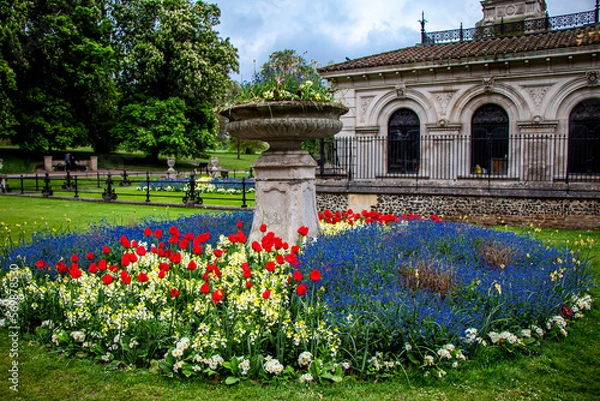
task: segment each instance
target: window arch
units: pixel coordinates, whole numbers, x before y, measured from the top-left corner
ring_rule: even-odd
[[[420,165],[420,121],[418,115],[413,111],[405,107],[394,112],[391,117],[388,124],[388,173],[418,173]]]
[[[600,174],[600,99],[588,99],[577,104],[572,111],[569,118],[569,136],[568,159],[568,174]]]
[[[487,104],[478,108],[473,115],[471,127],[471,171],[475,174],[487,173],[496,174],[506,174],[508,165],[509,143],[509,119],[505,110],[501,107],[495,104]]]

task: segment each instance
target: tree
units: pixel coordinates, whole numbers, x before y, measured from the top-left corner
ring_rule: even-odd
[[[172,134],[178,138],[170,141],[168,149],[157,146],[144,146],[145,150],[152,159],[156,160],[159,154],[201,156],[217,135],[218,125],[211,111],[225,91],[230,81],[228,75],[231,70],[237,70],[237,52],[228,39],[222,40],[213,29],[218,23],[220,12],[217,6],[199,1],[177,0],[133,0],[113,2],[113,13],[116,23],[115,46],[119,46],[121,65],[117,78],[123,97],[121,105],[123,113],[127,116],[127,124],[119,124],[116,130],[128,146],[142,145],[135,135],[144,130],[146,140],[153,144],[165,143],[160,138],[168,135],[167,131],[148,130],[148,122],[142,114],[132,110],[156,110],[162,104],[178,104],[177,117],[168,124],[175,130]],[[160,136],[151,138],[152,134]]]
[[[212,114],[210,110],[197,110],[198,113],[203,113],[206,120],[206,126],[200,126],[190,127],[190,120],[186,116],[186,103],[180,98],[175,97],[164,100],[149,98],[144,102],[131,103],[123,107],[121,114],[121,122],[115,126],[114,132],[121,138],[124,149],[131,151],[141,151],[150,155],[156,155],[160,154],[183,156],[194,156],[197,149],[204,149],[212,147],[212,137],[205,134],[213,129],[207,126],[215,123],[210,121]]]
[[[21,2],[14,3],[13,0],[0,0],[0,138],[11,138],[15,133],[14,129],[17,123],[17,120],[14,114],[14,108],[13,97],[17,90],[17,78],[13,67],[18,61],[22,61],[22,49],[19,42],[16,38],[19,31],[19,27],[24,25],[26,9],[26,5]]]
[[[13,36],[11,46],[2,46],[3,57],[14,74],[14,81],[9,95],[16,126],[7,134],[13,142],[26,149],[44,151],[99,142],[94,136],[101,136],[97,133],[105,129],[106,122],[111,121],[110,114],[117,96],[112,78],[114,54],[109,42],[112,24],[106,12],[105,0],[58,0],[49,2],[38,0],[17,0],[0,3],[0,15],[6,17]]]
[[[306,80],[321,81],[321,79],[316,68],[316,62],[314,59],[311,64],[294,50],[290,49],[283,49],[285,50],[276,51],[271,54],[268,61],[264,63],[261,69],[261,73],[266,76],[274,74],[286,77],[291,76],[302,77]]]

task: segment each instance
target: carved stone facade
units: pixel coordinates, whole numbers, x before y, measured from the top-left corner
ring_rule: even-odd
[[[600,102],[600,24],[572,30],[529,33],[513,37],[458,43],[413,47],[354,60],[321,69],[321,75],[339,88],[340,99],[351,111],[341,118],[344,126],[337,138],[390,138],[393,126],[390,122],[399,110],[409,110],[418,116],[421,141],[420,148],[419,180],[412,184],[421,190],[429,185],[440,187],[457,188],[457,195],[464,195],[460,188],[466,181],[474,179],[473,151],[461,151],[461,144],[467,144],[474,135],[474,115],[482,106],[491,105],[502,109],[507,117],[506,127],[507,151],[492,167],[501,173],[492,184],[501,189],[503,185],[536,183],[552,194],[539,197],[534,203],[547,197],[548,205],[558,201],[561,211],[571,209],[573,193],[556,191],[557,186],[568,182],[570,119],[575,109],[584,102]],[[340,183],[340,193],[354,193],[361,187],[361,180],[376,182],[386,178],[389,154],[385,147],[368,147],[361,142],[352,150],[356,165],[368,165],[363,169],[357,167],[349,182]],[[484,16],[479,25],[488,24],[503,18],[538,18],[546,13],[545,0],[481,0]],[[585,212],[597,217],[600,213],[600,170],[589,176],[588,192],[580,192],[586,203]],[[380,198],[377,207],[383,210],[400,211],[392,205],[401,198]],[[474,213],[480,209],[477,202],[462,205],[457,201],[452,201],[453,208],[471,208]],[[514,208],[513,212],[526,210],[521,202],[509,201]],[[398,181],[396,193],[406,192],[406,186]],[[520,191],[518,198],[527,199],[526,191]],[[489,203],[488,198],[480,198],[478,202]],[[485,209],[485,214],[493,213],[493,209]],[[566,139],[560,145],[557,138]],[[592,154],[597,160],[600,154]],[[493,191],[486,195],[495,196]]]

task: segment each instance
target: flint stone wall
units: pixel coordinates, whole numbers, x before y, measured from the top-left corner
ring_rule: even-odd
[[[357,211],[367,208],[383,213],[404,214],[418,214],[424,216],[435,214],[449,220],[463,220],[490,225],[506,224],[521,226],[527,226],[533,224],[538,227],[564,229],[583,229],[600,230],[600,199],[546,198],[474,196],[400,194],[372,194],[369,204],[365,204],[364,199],[361,205],[355,205],[348,201],[352,199],[352,194],[344,193],[331,193],[317,192],[317,207],[319,211],[326,209],[333,211],[344,211],[351,208]]]

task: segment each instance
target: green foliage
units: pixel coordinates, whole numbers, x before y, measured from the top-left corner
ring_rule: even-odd
[[[122,139],[127,149],[143,150],[155,158],[159,153],[151,145],[131,137],[140,132],[154,136],[163,128],[176,128],[177,137],[169,142],[164,154],[199,156],[213,145],[217,125],[212,109],[229,84],[228,72],[237,69],[237,53],[228,40],[221,39],[213,28],[217,25],[220,12],[217,6],[200,1],[174,0],[137,0],[124,2],[109,0],[58,0],[50,2],[35,0],[0,1],[0,139],[5,138],[24,149],[50,153],[54,150],[91,145],[97,153],[107,153],[118,148]],[[154,110],[156,115],[167,115],[168,121],[148,124],[148,118],[139,117],[139,111]],[[178,98],[185,108],[177,107],[176,112],[165,114],[157,102],[169,103]],[[114,130],[115,122],[128,121]],[[161,144],[160,135],[151,141]]]
[[[234,94],[232,100],[233,104],[250,102],[273,101],[305,101],[328,102],[333,101],[333,90],[328,83],[321,78],[316,68],[316,61],[309,63],[301,56],[297,55],[296,50],[285,49],[271,54],[268,61],[262,66],[261,71],[254,76],[252,81],[243,83]]]
[[[212,148],[219,127],[211,110],[229,83],[228,72],[237,68],[236,51],[227,40],[220,39],[212,28],[217,24],[220,12],[217,7],[200,1],[172,0],[159,1],[135,0],[136,1],[113,3],[113,13],[117,27],[114,47],[119,49],[120,71],[117,81],[123,94],[122,109],[124,120],[115,131],[128,150],[141,150],[156,159],[159,154],[181,156],[204,156],[206,150]]]
[[[238,138],[232,137],[229,144],[228,151],[231,152],[237,152],[239,157],[241,157],[241,154],[249,155],[256,154],[260,154],[268,148],[268,144],[262,141],[254,140],[241,140]]]
[[[111,76],[114,71],[114,54],[108,41],[113,26],[105,11],[105,0],[96,0],[69,2],[65,1],[47,2],[17,0],[13,6],[6,2],[0,3],[0,13],[9,17],[6,29],[13,33],[11,43],[2,47],[2,56],[8,65],[13,77],[12,83],[4,93],[8,100],[4,103],[10,105],[16,123],[11,131],[4,135],[25,149],[44,151],[97,142],[90,139],[89,134],[98,135],[98,131],[105,131],[107,122],[111,120],[111,115],[116,97],[115,86]]]

